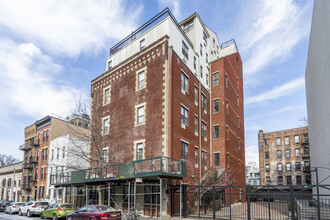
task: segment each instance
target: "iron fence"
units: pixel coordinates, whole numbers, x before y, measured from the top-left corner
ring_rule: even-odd
[[[243,186],[236,186],[230,185],[222,186],[200,185],[183,185],[172,187],[171,192],[172,193],[171,212],[172,216],[179,216],[181,213],[183,217],[189,217],[219,219],[237,219],[259,220],[263,219],[276,220],[293,220],[330,219],[330,194],[318,194],[318,188],[325,188],[330,190],[330,185],[287,185]]]

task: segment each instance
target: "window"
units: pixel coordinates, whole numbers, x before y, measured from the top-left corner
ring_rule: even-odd
[[[237,105],[239,108],[239,96],[237,96]]]
[[[219,83],[218,72],[214,73],[213,74],[213,86],[217,86]]]
[[[266,164],[265,166],[266,172],[270,172],[270,168],[269,164]]]
[[[269,159],[269,152],[267,150],[265,153],[265,159]]]
[[[182,42],[182,54],[186,57],[184,58],[188,59],[188,50],[189,50],[187,46],[184,42],[183,40]]]
[[[206,73],[206,83],[208,86],[209,82],[209,75],[210,74]]]
[[[206,61],[208,64],[208,53],[206,53]]]
[[[239,89],[239,79],[237,77],[237,89]]]
[[[295,135],[294,140],[295,140],[295,144],[299,144],[299,135]]]
[[[59,148],[57,148],[57,159],[59,159]]]
[[[238,148],[240,151],[240,138],[238,138]]]
[[[103,93],[104,99],[104,100],[103,104],[105,105],[109,103],[110,103],[110,87],[106,87],[108,88],[105,88]]]
[[[296,148],[295,151],[295,155],[296,157],[300,157],[300,148]]]
[[[241,172],[241,160],[239,160],[239,172]]]
[[[38,144],[39,146],[40,142],[41,133],[38,133]]]
[[[39,160],[39,149],[37,152],[37,163]]]
[[[206,124],[203,120],[202,122],[202,136],[205,137],[206,137]]]
[[[183,124],[187,126],[188,126],[188,109],[181,105],[181,124]]]
[[[229,112],[229,103],[227,99],[226,101],[226,113],[228,116]]]
[[[226,126],[226,136],[227,142],[229,139],[229,128],[230,127]]]
[[[213,135],[214,139],[219,139],[219,125],[215,125],[214,124],[213,129],[214,137]]]
[[[301,185],[302,183],[302,179],[300,175],[297,175],[296,178],[296,183],[297,185]]]
[[[285,177],[287,178],[287,185],[291,185],[292,183],[292,177],[290,176]]]
[[[282,158],[282,152],[283,151],[279,150],[277,152],[277,158],[280,159]]]
[[[281,146],[281,138],[276,138],[276,142],[277,146]]]
[[[305,161],[304,164],[304,169],[307,171],[311,170],[310,169],[310,165],[309,161]]]
[[[55,159],[54,158],[54,149],[52,149],[52,153],[51,160]]]
[[[200,77],[203,78],[203,68],[204,67],[200,66]]]
[[[202,44],[200,44],[200,54],[202,57],[202,48],[203,48]]]
[[[188,93],[188,77],[185,73],[181,71],[181,88],[183,91]]]
[[[305,178],[305,183],[308,185],[312,184],[311,183],[311,176],[310,175],[306,175]]]
[[[283,185],[283,176],[278,176],[278,183],[279,185]]]
[[[43,131],[43,142],[45,142],[46,136],[46,131]]]
[[[195,55],[194,57],[194,68],[196,71],[196,63],[197,61]]]
[[[226,72],[225,77],[225,87],[228,88],[228,76]]]
[[[195,134],[199,135],[198,134],[198,118],[195,114],[194,121],[195,123],[194,124]]]
[[[291,154],[291,153],[290,149],[287,149],[286,152],[286,158],[290,158]]]
[[[215,46],[215,39],[213,37],[213,49]]]
[[[202,165],[205,166],[207,165],[207,159],[206,161],[207,154],[206,156],[206,151],[203,150],[202,153]]]
[[[145,118],[145,107],[143,106],[139,107],[137,109],[137,125],[139,125],[144,124]]]
[[[65,147],[63,147],[62,150],[62,158],[65,158]]]
[[[144,158],[143,153],[143,144],[144,146],[143,142],[141,143],[137,143],[136,146],[136,159],[138,160],[142,160]]]
[[[109,71],[112,67],[112,60],[108,61],[108,69]]]
[[[45,153],[45,160],[49,159],[48,158],[48,148],[46,148]]]
[[[286,172],[291,172],[291,163],[286,163]]]
[[[142,72],[139,72],[137,76],[138,80],[138,84],[137,89],[138,90],[145,88],[145,71],[140,71]]]
[[[183,141],[181,141],[181,159],[188,159],[188,143],[187,143]]]
[[[160,204],[160,187],[158,186],[154,186],[146,185],[144,188],[144,203],[147,204]],[[132,199],[129,201],[134,201],[134,196],[131,196]],[[132,187],[131,192],[134,192]],[[128,200],[127,198],[127,200],[126,203]]]
[[[296,162],[295,166],[296,170],[297,171],[301,171],[301,162]]]
[[[194,88],[194,96],[195,104],[198,105],[198,88],[196,85]]]
[[[206,41],[207,41],[207,36],[205,32],[203,30],[203,40]]]
[[[278,163],[277,166],[278,172],[282,172],[283,171],[282,167],[282,163]]]
[[[265,139],[265,147],[268,147],[269,145],[269,140],[267,139]]]
[[[285,145],[289,145],[289,137],[287,137],[289,136],[285,137]]]
[[[45,149],[43,149],[42,152],[42,160],[45,160]]]
[[[41,168],[41,180],[43,180],[44,170],[44,168]]]
[[[140,42],[140,50],[142,50],[145,46],[145,39],[142,39]]]
[[[269,176],[266,176],[266,182],[268,185],[271,181]]]
[[[238,115],[238,128],[240,128],[240,117]]]
[[[107,118],[103,120],[103,135],[105,135],[109,134],[109,118]]]
[[[213,113],[218,113],[219,111],[219,99],[215,99],[214,101],[213,99]]]
[[[203,93],[202,96],[202,101],[201,99],[202,103],[201,102],[202,106],[202,107],[205,111],[206,109],[206,97]]]
[[[303,143],[307,143],[308,141],[308,134],[303,134]]]
[[[48,141],[49,137],[49,129],[47,129],[46,136],[46,141]]]
[[[198,165],[198,147],[195,147],[195,165]]]
[[[184,32],[186,33],[193,29],[194,24],[194,20],[193,20],[188,23],[184,25]]]
[[[308,147],[304,147],[304,156],[309,156],[309,148]]]
[[[214,166],[220,166],[220,156],[218,152],[216,153],[214,153]]]

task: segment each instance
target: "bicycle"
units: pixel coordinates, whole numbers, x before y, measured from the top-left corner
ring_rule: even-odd
[[[130,210],[123,210],[122,212],[124,216],[123,215],[123,219],[128,220],[143,220],[143,217],[137,213],[134,213],[134,210],[128,211]]]

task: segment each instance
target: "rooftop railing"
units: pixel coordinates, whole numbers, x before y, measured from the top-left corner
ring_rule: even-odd
[[[170,16],[172,17],[174,21],[176,21],[175,19],[168,8],[166,8],[144,24],[136,30],[122,40],[111,48],[110,49],[110,57],[122,48],[129,44],[137,38],[158,24],[166,18]]]
[[[69,184],[74,184],[100,181],[129,179],[159,176],[164,176],[178,178],[186,176],[186,165],[184,161],[177,160],[162,156],[157,157],[140,160],[133,161],[117,164],[109,165],[102,167],[97,167],[79,171],[75,171],[63,173],[51,174],[50,182],[54,185]]]
[[[232,39],[230,40],[225,42],[220,45],[221,50],[222,49],[227,47],[233,44],[237,45],[236,44],[236,43],[234,39]]]

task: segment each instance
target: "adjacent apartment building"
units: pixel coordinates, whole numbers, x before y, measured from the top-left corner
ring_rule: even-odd
[[[258,167],[256,162],[248,162],[246,166],[246,183],[247,185],[251,185],[255,186],[260,185],[260,176],[259,167]]]
[[[1,194],[0,199],[2,201],[13,201],[18,202],[22,201],[21,194],[21,188],[22,168],[22,162],[18,162],[16,163],[0,167],[0,190]]]
[[[47,175],[49,171],[48,167],[50,162],[49,159],[49,154],[51,153],[53,158],[54,151],[50,152],[50,141],[59,137],[68,134],[75,135],[88,133],[89,120],[81,119],[77,125],[77,117],[72,117],[67,120],[65,120],[50,116],[46,116],[25,128],[25,143],[19,149],[24,151],[24,156],[22,168],[22,197],[23,201],[36,200],[44,200],[49,197],[47,189]],[[60,147],[63,149],[64,145]]]
[[[92,140],[90,149],[91,159],[90,168],[82,173],[72,172],[69,181],[65,182],[58,181],[53,184],[59,187],[71,187],[75,190],[86,190],[86,197],[77,197],[84,202],[92,198],[100,204],[110,204],[119,209],[125,209],[133,207],[144,216],[165,216],[174,213],[180,201],[175,202],[170,186],[179,186],[181,180],[183,184],[226,184],[245,185],[244,109],[242,61],[234,39],[220,45],[217,35],[203,23],[199,15],[195,13],[178,23],[169,9],[165,9],[110,49],[110,55],[106,61],[106,71],[91,81],[92,108],[91,113]],[[219,179],[211,178],[211,182],[207,180],[210,172],[218,172]],[[189,205],[197,204],[197,198],[189,197]],[[135,190],[139,193],[135,196],[126,196]],[[87,182],[90,186],[86,189],[79,186]],[[98,160],[101,151],[103,160]],[[239,197],[231,199],[238,201]]]
[[[330,2],[325,0],[315,0],[314,5],[311,29],[308,53],[305,79],[306,85],[306,90],[309,133],[311,150],[311,162],[312,168],[318,168],[318,179],[322,184],[329,185],[330,181],[329,174],[330,162],[329,158],[330,154],[330,149],[329,145],[330,141],[330,110],[330,64],[329,66],[330,54]],[[329,189],[319,187],[320,194],[329,194]],[[313,181],[316,185],[316,172],[312,172]],[[314,193],[316,193],[316,189],[314,188]]]
[[[308,134],[308,127],[302,127],[291,129],[264,133],[261,129],[258,134],[259,154],[259,161],[261,185],[269,184],[278,185],[296,185],[311,184],[310,163],[310,152]]]

